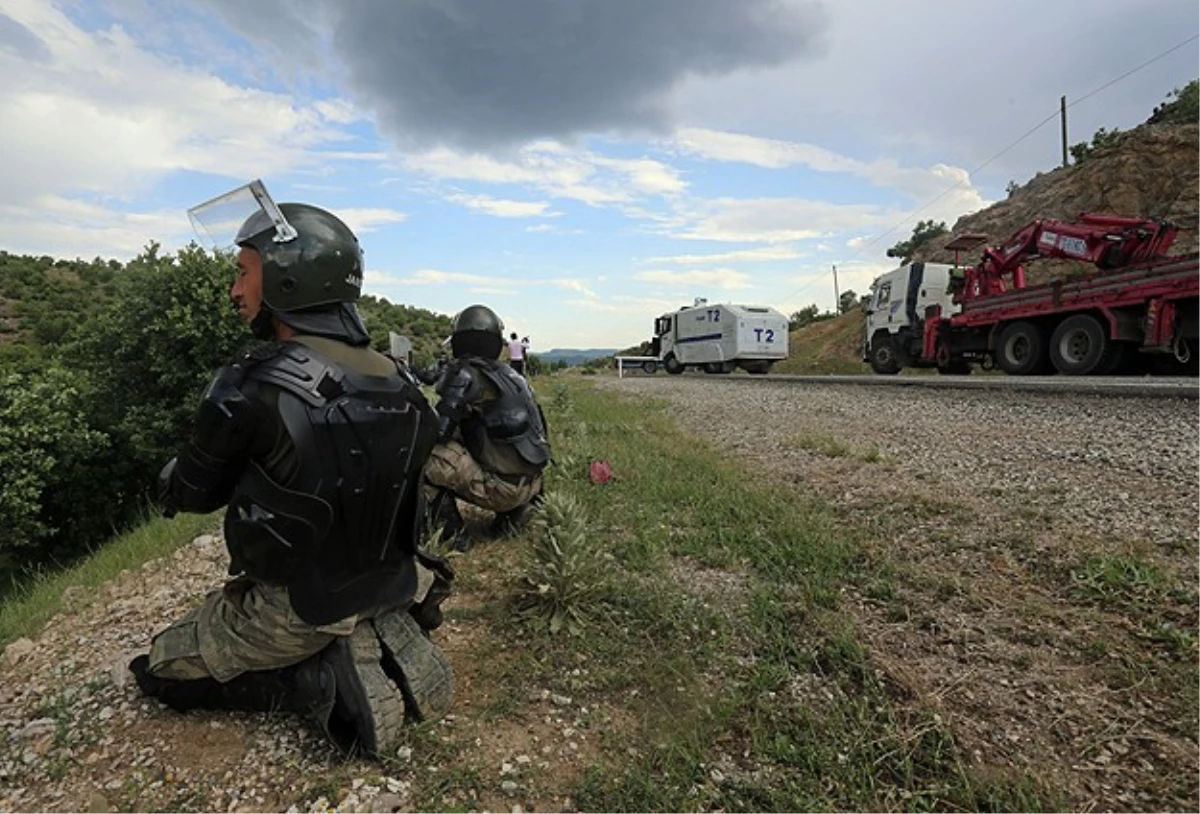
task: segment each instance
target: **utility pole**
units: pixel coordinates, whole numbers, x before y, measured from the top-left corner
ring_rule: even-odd
[[[835,315],[840,315],[840,296],[838,286],[836,265],[832,265],[835,294],[835,306],[834,311]]]
[[[1062,166],[1066,168],[1069,164],[1068,159],[1068,136],[1066,110],[1067,108],[1065,94],[1060,99],[1061,136],[1062,146]]]

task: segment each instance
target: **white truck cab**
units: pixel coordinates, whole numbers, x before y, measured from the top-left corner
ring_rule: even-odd
[[[895,374],[904,366],[920,366],[925,314],[928,306],[941,305],[943,317],[957,313],[960,307],[952,301],[950,285],[954,271],[962,269],[950,264],[917,262],[903,265],[877,278],[871,285],[871,297],[866,308],[866,324],[863,358],[877,374]]]

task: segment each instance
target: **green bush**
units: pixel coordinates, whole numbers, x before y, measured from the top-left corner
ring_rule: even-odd
[[[228,295],[233,270],[228,258],[208,253],[194,245],[180,251],[176,257],[159,256],[154,243],[116,278],[114,297],[78,331],[79,338],[65,348],[64,359],[94,381],[95,398],[92,407],[97,425],[111,434],[117,453],[109,486],[113,499],[133,510],[158,471],[188,437],[197,403],[216,369],[234,359],[240,347],[249,343],[250,335],[231,307]]]
[[[58,551],[79,547],[100,534],[111,533],[112,514],[104,497],[105,473],[101,470],[111,449],[109,436],[89,424],[86,390],[78,378],[56,364],[34,374],[11,372],[0,377],[0,470],[6,474],[0,481],[0,520],[5,528],[0,549],[0,562],[10,564],[36,562]]]
[[[1200,80],[1193,80],[1182,88],[1177,88],[1167,95],[1167,100],[1156,107],[1148,121],[1150,123],[1193,124],[1200,120]]]

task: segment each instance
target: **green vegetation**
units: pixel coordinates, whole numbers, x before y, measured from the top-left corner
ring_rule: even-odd
[[[901,264],[910,262],[920,248],[935,239],[950,232],[944,222],[936,222],[931,219],[918,222],[914,228],[911,236],[906,240],[898,242],[887,250],[887,257],[900,259]]]
[[[158,471],[188,437],[198,401],[216,369],[232,360],[254,340],[229,306],[228,291],[233,272],[229,258],[191,246],[167,256],[153,243],[129,263],[72,261],[0,253],[0,469],[8,474],[0,483],[0,523],[7,531],[0,539],[0,577],[6,582],[19,572],[66,564],[141,519]],[[431,362],[449,328],[450,318],[366,296],[361,307],[376,349],[387,350],[389,329],[414,339],[415,362]]]
[[[25,574],[0,603],[0,648],[15,638],[34,636],[49,619],[61,608],[64,592],[73,587],[93,589],[112,579],[124,570],[136,570],[144,563],[167,554],[204,531],[215,531],[220,524],[217,515],[179,515],[169,520],[161,517],[144,517],[143,522],[131,530],[111,540],[74,566],[64,569],[43,569]]]
[[[491,631],[509,643],[501,649],[524,684],[572,695],[590,709],[620,709],[629,726],[604,732],[599,756],[571,796],[580,810],[1036,809],[1055,804],[1025,778],[976,777],[967,769],[949,731],[933,715],[900,704],[847,623],[838,598],[850,582],[879,582],[881,565],[863,561],[857,538],[838,527],[827,507],[786,487],[760,486],[741,469],[673,425],[662,403],[629,402],[592,390],[584,379],[556,382],[543,401],[554,436],[557,465],[548,472],[548,494],[582,508],[558,512],[589,518],[587,545],[606,558],[607,577],[582,607],[592,611],[572,636],[555,636],[502,615],[489,617]],[[544,583],[539,571],[547,558],[533,553],[544,545],[543,529],[526,534],[521,584]],[[610,461],[616,477],[603,486],[588,480],[588,463],[602,457]],[[421,805],[445,806],[441,788]],[[587,670],[564,671],[569,664],[587,665]],[[575,586],[595,587],[590,576]]]
[[[1078,165],[1084,162],[1097,152],[1111,147],[1119,143],[1125,133],[1118,128],[1114,128],[1110,131],[1102,127],[1095,132],[1091,141],[1080,142],[1070,146],[1069,151],[1074,164]]]
[[[1166,95],[1166,101],[1157,106],[1147,121],[1152,124],[1162,123],[1175,124],[1194,124],[1200,121],[1200,80],[1193,80],[1182,88],[1176,88]]]

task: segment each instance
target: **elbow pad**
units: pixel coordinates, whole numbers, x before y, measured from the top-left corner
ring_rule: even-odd
[[[443,439],[452,434],[465,414],[470,403],[479,397],[480,391],[479,385],[469,369],[462,365],[456,365],[447,369],[438,383],[437,392],[440,398],[435,409],[439,416],[438,427],[439,439]]]
[[[178,510],[198,512],[212,511],[227,502],[247,457],[254,433],[258,426],[258,414],[255,407],[239,389],[246,372],[239,366],[235,365],[221,369],[207,390],[197,411],[193,437],[181,452],[174,466],[161,475],[160,494],[164,495],[164,504]]]

